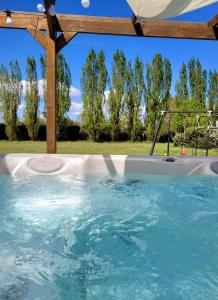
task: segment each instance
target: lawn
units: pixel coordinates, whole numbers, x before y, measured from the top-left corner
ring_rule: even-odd
[[[149,155],[151,143],[147,142],[140,142],[134,143],[130,142],[100,143],[96,143],[85,141],[78,141],[76,142],[58,142],[58,153],[65,154],[98,154],[137,155]],[[46,153],[46,142],[34,142],[30,141],[24,142],[16,142],[0,141],[0,154],[17,153]],[[155,150],[155,155],[166,155],[167,144],[157,143]],[[176,147],[171,143],[170,150],[170,155],[176,156],[180,155],[181,147]],[[214,150],[210,150],[209,153],[210,156],[218,156],[218,149]],[[198,150],[198,156],[205,156],[205,150]],[[192,149],[186,149],[191,156],[192,154]]]

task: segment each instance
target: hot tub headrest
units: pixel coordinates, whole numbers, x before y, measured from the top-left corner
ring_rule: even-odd
[[[211,170],[216,174],[218,174],[218,161],[213,161],[210,166]]]

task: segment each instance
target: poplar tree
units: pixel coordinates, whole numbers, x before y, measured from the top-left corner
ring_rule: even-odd
[[[146,74],[147,84],[146,88],[147,110],[146,123],[148,135],[153,137],[158,120],[160,116],[160,111],[167,109],[170,96],[170,92],[172,77],[171,65],[168,59],[163,60],[161,54],[156,54],[153,60],[151,65],[147,64],[146,69]]]
[[[43,96],[44,100],[43,102],[44,106],[43,111],[44,117],[46,117],[47,103],[47,89],[46,72],[46,55],[41,55],[40,58],[41,71],[41,75],[43,82]]]
[[[6,134],[9,140],[16,140],[16,133],[17,119],[18,121],[17,114],[17,110],[19,105],[21,101],[22,89],[21,77],[21,73],[18,62],[17,60],[10,62],[10,71],[3,65],[1,66],[0,71],[0,97],[1,111],[3,112],[6,131]]]
[[[27,60],[26,71],[27,75],[26,80],[27,78],[26,87],[26,103],[24,119],[28,132],[29,136],[32,140],[36,140],[38,135],[38,112],[39,102],[38,81],[36,65],[36,62],[34,58],[28,57]]]
[[[170,60],[166,58],[163,63],[163,91],[162,100],[161,109],[163,110],[167,110],[169,105],[170,93],[171,86],[172,82],[172,70]]]
[[[208,91],[208,110],[213,110],[217,107],[216,106],[218,107],[218,74],[216,70],[212,71],[210,69],[209,76],[209,81],[208,86],[209,84]]]
[[[69,66],[64,56],[60,53],[57,56],[57,118],[58,132],[60,133],[66,125],[67,119],[66,115],[70,108],[71,104],[70,94],[71,80],[71,74]],[[40,58],[42,79],[44,80],[43,88],[44,92],[44,104],[45,110],[44,114],[46,115],[47,100],[47,93],[46,70],[46,57],[47,56],[43,55]]]
[[[82,87],[83,111],[83,115],[82,115],[84,127],[87,128],[89,136],[93,141],[98,142],[101,137],[101,133],[104,123],[104,118],[103,107],[105,100],[105,92],[107,81],[108,76],[105,64],[105,56],[103,51],[100,51],[97,56],[95,52],[92,48],[87,57],[86,62],[82,70],[81,87]]]
[[[57,56],[57,118],[58,130],[59,134],[63,130],[66,125],[67,121],[67,117],[66,114],[69,110],[71,105],[70,92],[71,82],[72,84],[71,78],[71,74],[70,69],[66,60],[63,55],[60,52]]]
[[[178,107],[182,105],[184,101],[186,101],[189,97],[188,83],[188,79],[187,68],[185,63],[183,63],[180,72],[179,80],[176,84],[175,91],[176,89],[176,102]]]
[[[119,139],[120,125],[122,114],[123,109],[125,92],[126,78],[126,59],[124,53],[121,51],[117,50],[114,55],[113,59],[112,68],[112,86],[109,93],[108,102],[110,120],[111,130],[111,135],[112,141],[115,141]]]
[[[178,82],[176,84],[175,89],[176,95],[175,93],[175,98],[176,110],[180,111],[185,110],[189,108],[189,97],[188,78],[187,67],[185,63],[183,63],[180,72],[180,74]],[[173,121],[176,131],[181,132],[185,131],[184,130],[184,119],[182,114],[175,114],[172,121]]]
[[[189,79],[190,87],[191,97],[194,103],[194,106],[198,108],[199,109],[205,109],[206,104],[206,100],[207,80],[207,74],[206,70],[203,70],[200,62],[198,59],[192,58],[189,62],[188,67],[189,65]]]
[[[145,122],[145,126],[148,127],[151,121],[151,111],[150,111],[152,103],[152,69],[151,65],[147,63],[146,66],[146,73],[145,90],[145,97],[144,95],[146,111]]]
[[[143,99],[145,86],[143,72],[143,64],[141,60],[137,57],[134,64],[133,68],[131,62],[128,63],[127,68],[126,89],[125,100],[125,104],[127,116],[128,130],[129,137],[130,137],[132,141],[135,141],[137,137],[139,130],[141,126],[140,114],[141,112],[141,106]]]

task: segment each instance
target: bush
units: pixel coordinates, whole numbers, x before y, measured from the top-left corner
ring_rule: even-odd
[[[119,141],[128,141],[130,139],[129,135],[127,131],[120,131],[119,136]]]
[[[163,143],[167,143],[168,141],[168,133],[162,133],[159,137],[158,142]],[[172,131],[170,133],[170,142],[173,142],[174,141],[175,133],[176,132]]]
[[[29,136],[27,128],[24,124],[20,124],[22,125],[18,125],[16,129],[17,140],[22,141],[26,141],[30,139]]]
[[[76,141],[80,139],[80,126],[76,125],[71,125],[67,126],[66,130],[66,134],[67,140],[74,141]]]
[[[45,141],[46,139],[46,125],[41,124],[39,127],[38,132],[38,140],[41,141]]]
[[[183,146],[185,145],[185,141],[184,136],[180,133],[176,133],[173,139],[174,145],[175,146]]]
[[[83,128],[81,128],[80,131],[79,140],[86,141],[84,140],[88,140],[89,136],[87,130],[86,130]]]
[[[5,130],[5,124],[0,124],[0,140],[7,140],[7,138]]]
[[[215,132],[209,131],[209,137],[207,134],[207,130],[197,130],[192,128],[188,128],[185,133],[186,134],[181,135],[180,133],[177,133],[174,138],[174,145],[177,146],[181,146],[181,145],[190,147],[204,149],[208,147],[208,149],[214,148],[218,148],[218,140]]]

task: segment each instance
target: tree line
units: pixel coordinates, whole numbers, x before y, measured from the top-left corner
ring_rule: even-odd
[[[172,68],[170,60],[157,53],[150,63],[144,63],[142,59],[137,57],[133,61],[128,61],[123,51],[118,50],[114,53],[110,72],[106,66],[105,52],[101,50],[97,53],[92,48],[88,54],[82,70],[81,84],[83,107],[81,127],[86,131],[90,139],[97,142],[102,140],[102,134],[108,132],[112,141],[119,141],[124,131],[130,140],[136,141],[142,133],[152,140],[161,112],[170,109],[184,111],[188,109],[195,110],[212,110],[218,112],[218,72],[215,70],[205,71],[197,58],[190,59],[187,63],[183,63],[174,90],[174,95],[171,95],[172,85]],[[16,139],[16,128],[19,120],[17,114],[23,93],[22,74],[17,60],[11,62],[8,67],[1,65],[0,70],[0,110],[3,114],[7,137],[10,141]],[[27,128],[29,137],[33,140],[37,140],[39,125],[43,122],[39,115],[39,105],[40,101],[38,83],[37,65],[34,57],[27,57],[26,67],[25,105],[23,122]],[[70,89],[72,82],[70,68],[64,56],[60,53],[57,58],[57,120],[59,136],[63,135],[68,125],[72,123],[68,115],[71,106]],[[43,115],[46,119],[46,58],[43,54],[40,58],[41,79],[43,79],[44,103]],[[181,115],[176,115],[172,121],[174,133],[184,131],[184,120]],[[193,124],[193,119],[189,124],[190,128]]]
[[[103,50],[98,53],[91,49],[87,57],[85,65],[83,69],[81,83],[84,108],[82,117],[83,125],[88,130],[89,136],[93,141],[99,141],[101,134],[105,127],[109,128],[112,142],[120,139],[120,133],[125,130],[128,134],[130,140],[136,141],[138,136],[142,131],[148,138],[152,139],[160,116],[161,111],[175,110],[180,111],[191,110],[198,111],[209,110],[218,112],[218,74],[216,70],[207,71],[203,69],[199,60],[195,58],[190,59],[189,63],[183,63],[180,71],[179,78],[175,86],[175,95],[171,96],[172,78],[172,67],[169,58],[163,58],[161,54],[156,54],[151,62],[144,65],[142,60],[138,57],[133,61],[128,61],[123,51],[117,50],[113,57],[112,70],[109,76],[105,63],[105,58]],[[184,119],[181,113],[172,118],[172,126],[175,133],[184,131]],[[105,90],[109,86],[107,95],[105,95]]]
[[[21,103],[24,87],[20,68],[17,60],[10,62],[8,69],[4,64],[0,68],[0,110],[3,114],[6,134],[9,140],[16,140],[17,136],[17,131],[16,129],[19,122],[18,117],[18,108]],[[40,123],[44,123],[39,114],[39,108],[40,100],[38,82],[38,78],[36,61],[34,57],[27,57],[26,64],[25,96],[25,101],[24,118],[23,122],[28,130],[28,134],[31,140],[37,140],[38,136],[38,131]],[[66,61],[66,60],[62,54],[58,54],[57,59],[57,115],[58,133],[60,133],[66,125],[68,121],[66,114],[69,111],[71,103],[70,95],[71,79],[71,74],[69,66]],[[45,55],[41,55],[40,59],[41,75],[43,82],[43,90],[44,94],[43,101],[43,118],[46,118],[46,88],[47,90],[46,81],[46,59]]]

